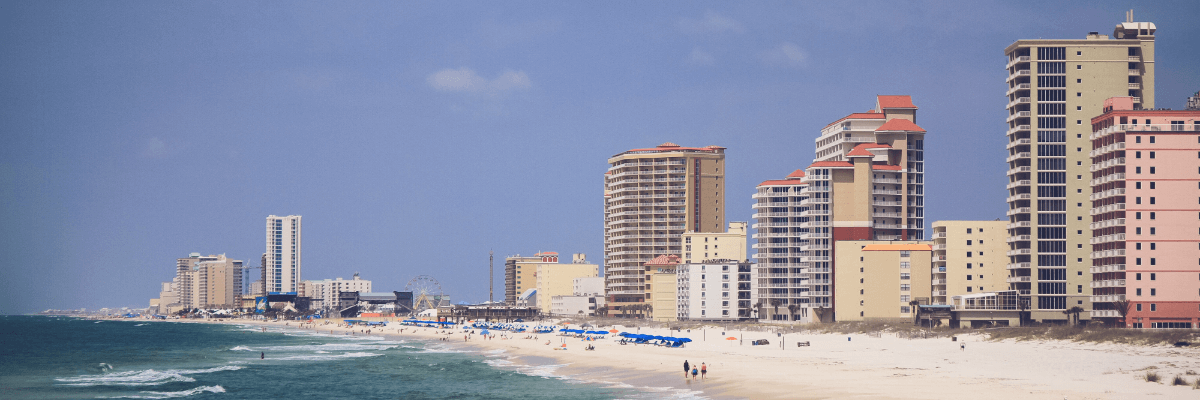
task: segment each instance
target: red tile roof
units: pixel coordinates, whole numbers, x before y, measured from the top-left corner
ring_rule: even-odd
[[[895,165],[872,165],[872,169],[875,170],[891,170],[898,171],[902,170],[901,166]]]
[[[881,131],[903,131],[926,132],[926,131],[911,121],[901,118],[893,118],[884,123],[884,124],[875,130],[876,132]]]
[[[804,177],[805,173],[803,169],[798,169],[785,177],[788,179],[799,179]]]
[[[808,183],[798,179],[786,179],[784,180],[769,180],[765,181],[757,186],[788,186],[807,185]]]
[[[558,253],[556,252],[541,252],[536,254],[535,255],[535,256],[554,255],[558,255]]]
[[[649,261],[643,264],[647,266],[658,265],[675,265],[680,263],[679,256],[673,254],[671,255],[660,255]]]
[[[907,108],[916,109],[917,107],[912,103],[911,96],[905,95],[878,95],[877,99],[880,109],[897,108]]]
[[[884,114],[875,112],[871,109],[869,112],[863,113],[853,113],[849,115],[831,123],[825,126],[825,128],[839,123],[849,119],[883,119],[885,118]]]
[[[864,143],[856,146],[849,152],[847,154],[848,157],[859,156],[874,156],[874,154],[869,152],[868,149],[877,148],[892,148],[886,144]]]

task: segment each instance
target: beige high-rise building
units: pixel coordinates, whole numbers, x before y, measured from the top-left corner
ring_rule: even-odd
[[[220,255],[201,256],[200,253],[191,253],[189,257],[177,259],[176,277],[172,283],[178,304],[184,308],[236,308],[235,297],[242,295],[242,278],[243,268],[242,261],[229,259],[224,254]]]
[[[583,254],[573,254],[572,263],[536,263],[536,274],[537,306],[542,309],[542,313],[550,313],[552,309],[552,297],[559,296],[574,296],[575,278],[599,277],[599,265],[588,263]]]
[[[266,250],[262,267],[264,271],[264,281],[267,293],[298,293],[301,279],[302,264],[301,239],[302,234],[301,223],[301,216],[295,215],[283,217],[272,215],[266,218]]]
[[[616,155],[608,160],[610,167],[605,175],[604,208],[605,262],[606,292],[610,315],[619,316],[622,306],[647,302],[646,268],[644,264],[659,255],[683,255],[682,234],[686,232],[709,233],[722,232],[725,225],[725,148],[717,146],[698,148],[684,147],[671,143],[665,143],[654,148],[634,149]]]
[[[911,302],[915,301],[927,305],[931,292],[931,278],[932,242],[922,241],[905,242],[889,241],[839,241],[836,245],[838,273],[835,282],[837,289],[834,309],[838,321],[889,320],[912,320],[915,311]]]
[[[1091,118],[1099,114],[1104,101],[1110,97],[1129,96],[1139,108],[1154,108],[1155,79],[1154,23],[1134,22],[1130,12],[1125,23],[1117,24],[1111,36],[1092,32],[1082,39],[1038,39],[1018,40],[1006,48],[1008,112],[1007,124],[1008,150],[1009,262],[1010,288],[1030,298],[1032,320],[1066,320],[1063,310],[1075,306],[1091,310],[1089,293],[1078,293],[1076,288],[1089,285],[1092,194],[1089,187]],[[1090,319],[1089,313],[1082,313],[1080,319]]]
[[[1005,268],[1008,258],[1006,221],[937,221],[933,223],[932,299],[930,304],[939,305],[950,305],[954,296],[1000,291],[1008,289],[1008,274]]]
[[[723,259],[739,261],[748,261],[747,250],[747,222],[730,222],[727,232],[707,232],[703,233],[689,232],[682,234],[684,249],[682,259],[682,263],[699,263],[705,260],[714,260]]]
[[[766,181],[759,185],[755,198],[756,239],[759,298],[766,302],[781,300],[785,307],[766,307],[758,319],[773,321],[832,321],[837,314],[825,311],[833,306],[837,289],[832,283],[837,273],[834,242],[845,240],[870,240],[889,241],[922,240],[924,235],[923,214],[923,143],[926,131],[915,123],[917,109],[909,95],[879,95],[876,99],[875,107],[867,112],[850,114],[827,125],[816,140],[816,161],[805,170],[793,172],[786,179]],[[796,305],[800,310],[781,314],[787,305]]]

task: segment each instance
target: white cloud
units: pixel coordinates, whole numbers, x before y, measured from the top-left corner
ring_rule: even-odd
[[[165,141],[157,137],[151,137],[144,146],[142,154],[147,157],[154,158],[161,158],[168,155],[168,149]]]
[[[792,67],[804,67],[807,63],[807,53],[797,45],[786,41],[779,46],[763,53],[763,59],[767,64],[775,66]]]
[[[700,49],[699,47],[695,47],[685,61],[689,64],[696,65],[711,65],[716,61],[713,55]]]
[[[680,19],[677,24],[677,28],[681,31],[688,34],[724,33],[727,32],[742,33],[744,29],[738,21],[718,14],[711,10],[707,10],[702,18],[689,18],[685,17]]]
[[[498,94],[515,90],[524,90],[531,88],[531,82],[528,76],[522,71],[505,70],[497,78],[490,80],[479,75],[474,71],[466,67],[456,69],[444,69],[429,75],[426,80],[429,85],[435,89],[442,91],[471,93]]]

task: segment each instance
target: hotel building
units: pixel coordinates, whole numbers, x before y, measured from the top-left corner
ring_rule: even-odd
[[[266,218],[266,249],[262,266],[264,275],[263,279],[267,293],[297,293],[302,271],[301,254],[301,216],[296,215],[283,217],[271,215]]]
[[[1200,224],[1200,110],[1171,111],[1137,109],[1138,103],[1132,97],[1114,97],[1103,102],[1103,114],[1089,120],[1093,131],[1090,135],[1091,257],[1089,291],[1093,305],[1092,318],[1136,328],[1200,328]]]
[[[330,308],[338,306],[340,292],[351,292],[368,293],[372,292],[372,281],[363,279],[356,272],[351,280],[345,280],[340,277],[335,279],[313,280],[302,281],[299,297],[308,297],[312,299],[314,307]]]
[[[174,301],[168,300],[165,304],[160,300],[160,304],[166,306],[177,304],[184,309],[197,308],[237,308],[235,298],[243,293],[242,283],[243,265],[242,261],[229,259],[224,255],[201,256],[200,253],[191,253],[189,257],[177,259],[176,276],[171,285]],[[166,298],[161,292],[160,299]]]
[[[688,232],[682,235],[684,247],[682,261],[684,263],[692,263],[710,259],[722,259],[747,260],[747,222],[730,222],[726,232],[708,232],[704,233]]]
[[[1089,239],[1093,236],[1089,224],[1093,197],[1088,178],[1092,162],[1089,156],[1091,125],[1087,123],[1109,97],[1128,96],[1141,108],[1154,108],[1154,23],[1130,21],[1116,25],[1112,37],[1092,32],[1083,39],[1052,39],[1018,40],[1005,49],[1007,67],[1008,207],[1009,262],[1006,267],[1012,279],[1010,289],[1031,297],[1031,318],[1038,321],[1067,319],[1062,311],[1075,305],[1091,311],[1090,295],[1077,289],[1090,284],[1090,277],[1085,275],[1092,264]],[[1084,312],[1079,319],[1086,320],[1091,316]]]
[[[673,255],[660,255],[646,264],[648,270],[647,281],[653,289],[646,304],[651,304],[650,317],[655,321],[675,321],[678,317],[678,301],[677,268],[680,263],[680,257]]]
[[[725,225],[724,147],[715,146],[699,148],[684,147],[671,143],[665,143],[654,148],[634,149],[616,155],[608,160],[610,167],[605,175],[604,206],[605,269],[607,302],[610,315],[618,316],[622,306],[645,303],[653,287],[646,282],[645,263],[659,255],[683,255],[682,236],[685,232],[708,233],[720,232]]]
[[[1008,258],[1006,221],[937,221],[933,222],[933,253],[931,305],[952,305],[952,297],[985,292],[991,292],[1007,290],[1009,280],[1018,278],[1010,278],[1005,268]]]
[[[834,242],[842,240],[869,240],[886,241],[923,239],[923,140],[926,132],[915,123],[917,109],[909,96],[877,96],[874,108],[862,113],[853,113],[826,126],[816,140],[816,161],[805,170],[793,172],[786,179],[766,181],[759,185],[755,198],[756,240],[759,296],[766,304],[777,298],[784,306],[795,305],[801,308],[797,313],[775,315],[776,307],[767,307],[758,318],[773,321],[811,321],[819,314],[822,321],[834,320],[834,313],[823,311],[834,306]]]
[[[836,243],[838,273],[834,284],[838,287],[834,310],[839,321],[888,320],[912,320],[914,311],[913,300],[927,305],[931,292],[931,257],[932,247],[930,242],[874,241],[840,241]]]
[[[699,321],[727,321],[746,320],[754,318],[755,306],[758,302],[753,265],[746,261],[724,260],[710,260],[702,263],[688,264],[681,264],[676,267],[677,319]]]
[[[532,256],[522,256],[518,255],[507,257],[505,261],[505,303],[509,305],[517,305],[518,297],[522,296],[527,290],[537,288],[537,279],[538,265],[546,263],[558,263],[559,256],[557,252],[540,252]]]
[[[585,255],[581,253],[575,253],[572,258],[572,263],[536,263],[536,273],[537,305],[541,308],[543,313],[550,313],[552,308],[552,297],[574,295],[575,279],[582,278],[599,277],[599,265],[587,263]]]

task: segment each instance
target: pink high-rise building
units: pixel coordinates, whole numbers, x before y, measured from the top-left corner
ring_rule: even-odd
[[[1200,110],[1137,110],[1133,97],[1113,97],[1104,102],[1102,115],[1092,118],[1091,151],[1091,260],[1092,318],[1136,328],[1200,328]]]

